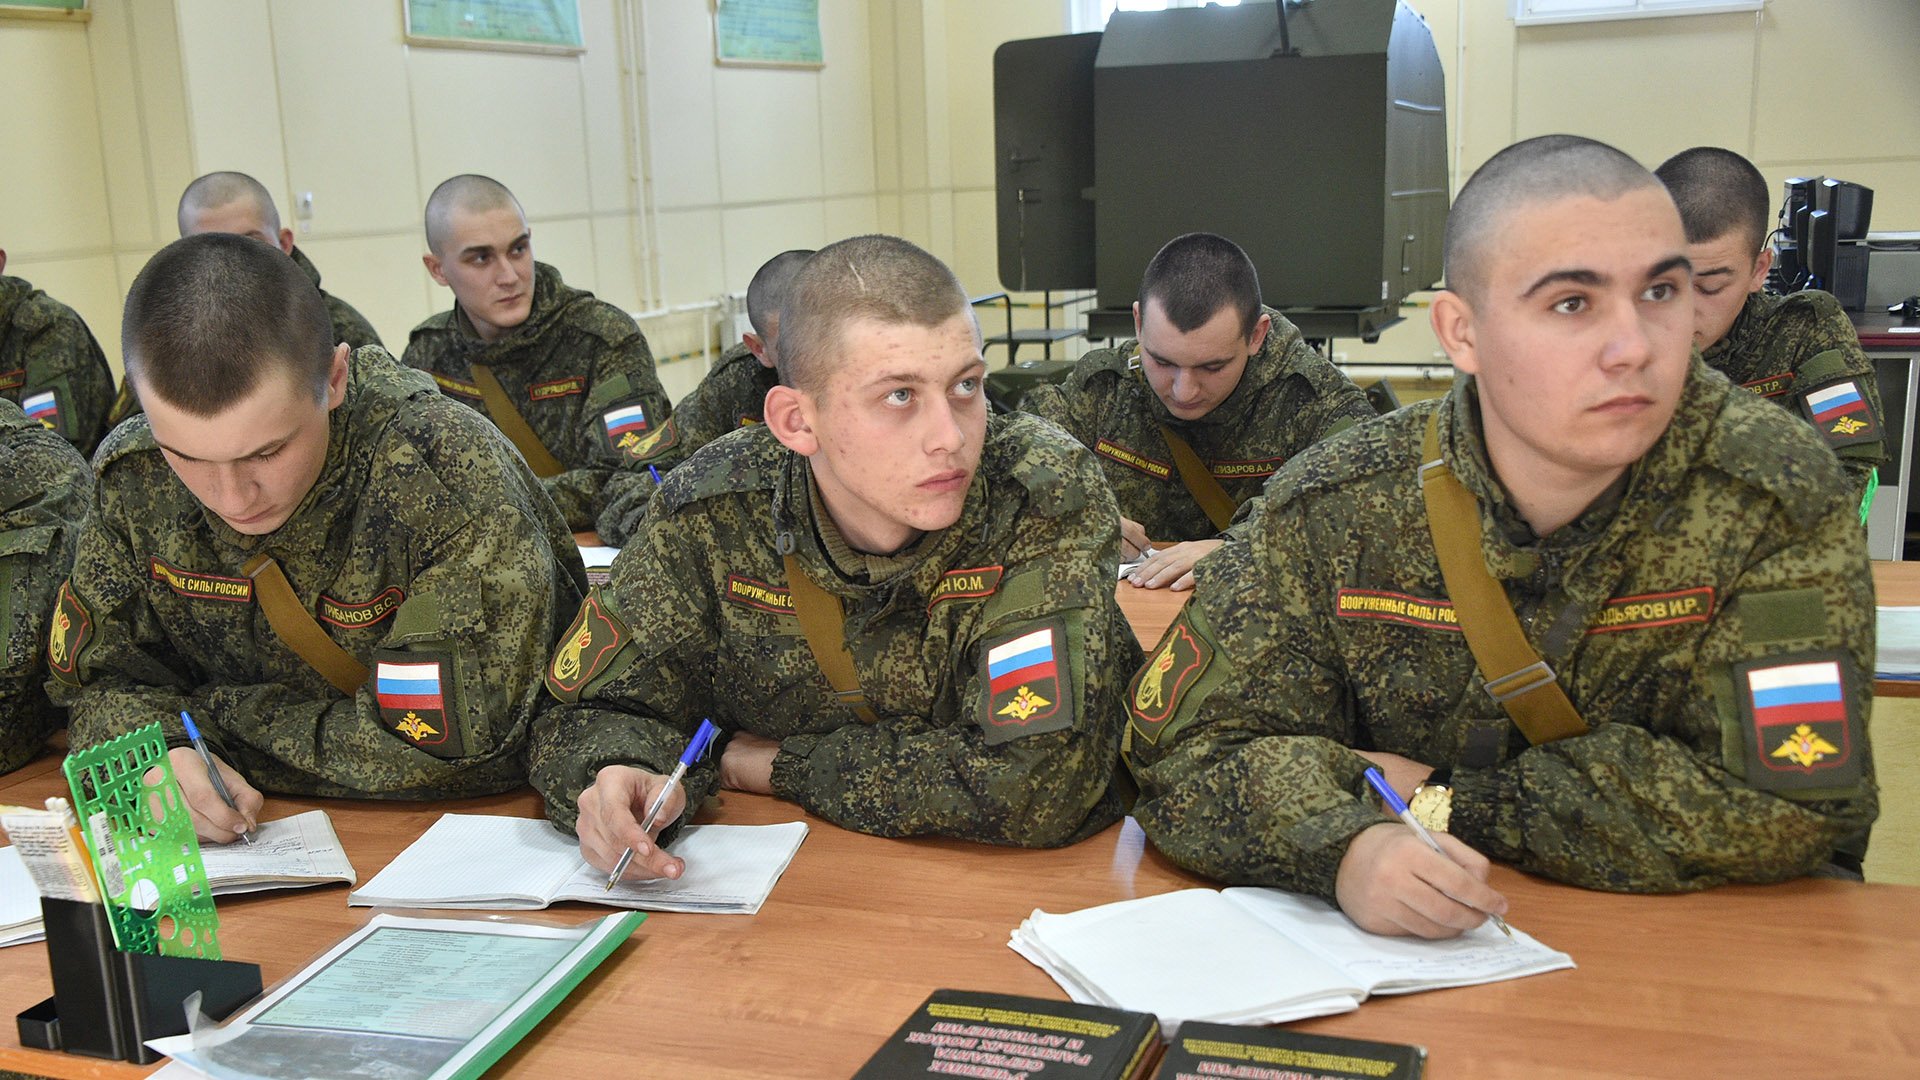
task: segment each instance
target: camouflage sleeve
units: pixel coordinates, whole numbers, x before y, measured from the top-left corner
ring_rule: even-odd
[[[718,652],[702,553],[716,550],[709,530],[695,513],[666,518],[648,517],[616,562],[612,582],[591,592],[564,633],[546,670],[546,687],[562,703],[546,711],[535,723],[530,744],[530,781],[545,799],[549,820],[571,832],[576,828],[579,796],[603,767],[622,763],[665,774],[672,768],[702,717],[712,715],[713,658]],[[687,819],[716,785],[718,750],[686,774]]]
[[[1031,388],[1022,400],[1021,410],[1044,418],[1067,430],[1077,441],[1090,448],[1097,439],[1099,408],[1084,386],[1071,379],[1067,384],[1044,384]]]
[[[1297,453],[1316,443],[1374,417],[1376,413],[1364,392],[1343,376],[1339,376],[1337,382],[1310,397],[1296,414],[1295,429],[1305,440],[1292,452]]]
[[[574,435],[578,442],[575,453],[555,453],[564,462],[578,463],[542,482],[573,531],[593,529],[608,503],[607,485],[615,472],[637,465],[642,476],[649,461],[664,471],[676,457],[665,441],[669,437],[672,408],[655,372],[653,357],[644,334],[635,328],[632,334],[611,345],[605,345],[595,364],[595,378],[587,393],[586,424]],[[609,414],[638,406],[647,421],[645,429],[614,435],[608,427]]]
[[[185,660],[172,650],[136,581],[121,580],[133,554],[94,519],[88,523],[74,585],[76,596],[98,620],[97,639],[80,651],[74,684],[67,692],[75,746],[97,742],[158,719],[175,745],[183,741],[177,712],[190,708],[240,772],[302,776],[299,789],[365,795],[464,793],[461,774],[486,763],[519,758],[540,697],[540,676],[560,613],[553,610],[558,568],[543,529],[511,507],[477,515],[439,542],[417,570],[379,648],[368,659],[369,679],[351,698],[284,683],[229,683]],[[400,699],[382,690],[382,665],[402,665],[412,679],[427,679],[435,706]],[[95,565],[109,568],[98,582],[80,575]]]
[[[739,427],[738,414],[730,414],[731,403],[719,400],[724,396],[710,375],[676,404],[658,439],[646,445],[642,456],[625,459],[607,482],[604,494],[604,507],[597,520],[597,530],[606,544],[621,546],[635,534],[659,483],[654,473],[663,474],[703,446]]]
[[[1774,513],[1752,562],[1728,589],[1689,671],[1673,673],[1690,684],[1672,715],[1627,718],[1628,722],[1599,723],[1589,734],[1533,747],[1494,769],[1454,773],[1453,832],[1486,854],[1585,887],[1640,892],[1695,890],[1726,882],[1767,882],[1803,875],[1820,866],[1844,839],[1869,827],[1878,812],[1866,725],[1871,706],[1875,614],[1871,575],[1856,515],[1843,505],[1805,529]],[[1794,769],[1775,750],[1790,739],[1795,725],[1776,726],[1759,706],[1768,681],[1816,670],[1837,672],[1845,717],[1812,727],[1812,741],[1828,736],[1845,748],[1846,768],[1840,772]]]
[[[1118,513],[1089,455],[1080,453],[1070,482],[1087,492],[1086,508],[1054,517],[1025,516],[1005,560],[1004,576],[969,638],[956,644],[947,662],[955,706],[947,723],[924,717],[888,716],[873,724],[850,724],[830,733],[784,738],[773,767],[773,791],[826,819],[859,831],[881,835],[942,835],[1018,846],[1045,847],[1068,843],[1112,819],[1092,817],[1116,780],[1124,684],[1140,657],[1137,642],[1118,608],[1113,585],[1118,556]]]
[[[59,415],[54,427],[84,456],[90,455],[110,427],[108,417],[115,403],[116,389],[108,362],[96,339],[79,315],[62,306],[56,306],[40,328],[33,332],[21,353],[31,383],[22,390],[26,396],[52,390]]]
[[[1789,351],[1793,357],[1795,411],[1814,426],[1840,459],[1857,507],[1865,496],[1871,474],[1887,460],[1885,422],[1874,365],[1859,344],[1851,319],[1836,301],[1822,293],[1803,293],[1789,297],[1788,303],[1805,312],[1805,317],[1783,321],[1779,337],[1768,347]]]
[[[65,720],[52,706],[43,688],[49,621],[61,585],[71,568],[77,531],[91,497],[92,475],[72,445],[36,425],[14,430],[0,452],[0,559],[0,671],[0,774],[17,767],[39,753],[47,735]]]
[[[354,351],[369,345],[384,345],[377,332],[368,320],[349,303],[327,293],[325,297],[336,337],[347,343]]]

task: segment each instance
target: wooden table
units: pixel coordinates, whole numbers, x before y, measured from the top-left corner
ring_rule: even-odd
[[[1055,912],[1201,884],[1168,864],[1125,824],[1068,849],[1027,851],[940,840],[888,840],[848,833],[770,798],[727,793],[704,808],[700,821],[759,823],[806,819],[813,830],[763,910],[755,917],[659,913],[504,1060],[496,1075],[846,1079],[932,989],[946,986],[1062,998],[1049,978],[1005,947],[1008,932],[1036,906]],[[1623,1076],[1920,1076],[1920,933],[1920,889],[1811,880],[1674,897],[1634,897],[1585,892],[1496,867],[1493,882],[1510,897],[1514,923],[1575,957],[1579,969],[1493,985],[1371,1000],[1354,1013],[1299,1023],[1299,1029],[1424,1044],[1433,1080]],[[222,899],[221,937],[228,957],[258,961],[269,984],[357,926],[368,912],[345,907],[346,887],[335,886]],[[364,882],[445,811],[537,815],[538,798],[526,792],[429,806],[274,798],[270,816],[326,808]],[[137,1076],[147,1069],[19,1048],[10,1022],[0,1034],[0,1069],[72,1078]],[[50,994],[43,944],[0,949],[0,1011],[9,1016]],[[62,788],[50,756],[0,784],[0,801],[35,802]],[[605,911],[571,902],[553,910],[570,920]]]

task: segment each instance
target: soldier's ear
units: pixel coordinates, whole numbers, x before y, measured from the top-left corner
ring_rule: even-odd
[[[1465,297],[1453,290],[1443,290],[1434,294],[1430,309],[1430,323],[1439,343],[1457,369],[1467,374],[1477,374],[1479,369],[1472,309]]]
[[[820,440],[814,426],[815,421],[811,399],[802,391],[784,384],[773,386],[768,392],[764,404],[764,423],[782,444],[802,456],[811,456],[820,450]]]
[[[442,286],[448,286],[448,282],[443,272],[440,259],[432,251],[422,255],[423,264],[435,282]]]

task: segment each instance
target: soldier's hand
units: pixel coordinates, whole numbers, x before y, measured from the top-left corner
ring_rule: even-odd
[[[1192,569],[1199,560],[1225,543],[1217,538],[1179,543],[1158,551],[1146,559],[1130,573],[1127,579],[1133,585],[1145,588],[1169,587],[1174,591],[1192,590],[1194,583]]]
[[[1142,525],[1122,515],[1120,522],[1122,561],[1133,561],[1152,546]]]
[[[1433,767],[1400,755],[1375,751],[1352,751],[1370,762],[1379,769],[1388,783],[1404,802],[1411,800],[1415,791],[1433,772]]]
[[[737,732],[730,736],[719,765],[719,782],[723,788],[772,795],[771,779],[773,763],[779,749],[779,741],[744,732]]]
[[[1363,930],[1386,935],[1409,935],[1432,939],[1452,938],[1481,924],[1489,914],[1505,916],[1508,906],[1505,897],[1485,883],[1491,866],[1485,857],[1449,835],[1435,835],[1447,857],[1432,851],[1405,825],[1394,821],[1369,827],[1353,838],[1337,870],[1336,898],[1342,910]]]
[[[169,751],[168,758],[191,817],[196,836],[201,840],[217,843],[230,843],[257,827],[257,818],[264,801],[262,794],[218,756],[212,756],[212,761],[235,804],[233,808],[228,807],[209,780],[206,765],[193,747],[178,747]],[[159,781],[159,769],[149,769],[144,779],[151,784]]]
[[[576,828],[583,857],[597,869],[610,873],[626,849],[635,853],[621,879],[628,880],[681,877],[685,869],[684,861],[663,851],[655,841],[658,834],[681,816],[687,804],[683,786],[673,787],[651,832],[642,832],[640,824],[652,803],[666,783],[666,777],[631,766],[613,765],[602,768],[578,799],[579,813]]]

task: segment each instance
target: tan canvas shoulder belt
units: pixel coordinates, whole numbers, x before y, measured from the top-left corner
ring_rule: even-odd
[[[1224,531],[1232,522],[1237,505],[1187,442],[1166,425],[1161,423],[1160,429],[1171,451],[1174,462],[1185,486],[1216,528]]]
[[[1420,475],[1430,531],[1446,590],[1490,696],[1500,704],[1533,745],[1587,733],[1587,725],[1556,679],[1556,674],[1532,647],[1501,584],[1488,572],[1482,552],[1479,504],[1447,466],[1439,453],[1438,412],[1431,415],[1425,434]]]
[[[345,696],[353,697],[368,678],[368,669],[331,639],[299,600],[277,563],[267,555],[255,555],[244,566],[244,572],[253,582],[259,604],[276,636]]]
[[[854,712],[863,723],[876,724],[879,718],[866,701],[852,657],[844,643],[844,609],[839,598],[821,588],[808,577],[792,554],[785,554],[783,559],[795,613],[818,666],[832,687],[837,698]]]
[[[473,364],[470,368],[472,377],[491,418],[521,453],[536,476],[543,479],[550,478],[565,471],[564,467],[544,445],[520,412],[496,376],[485,365]]]

